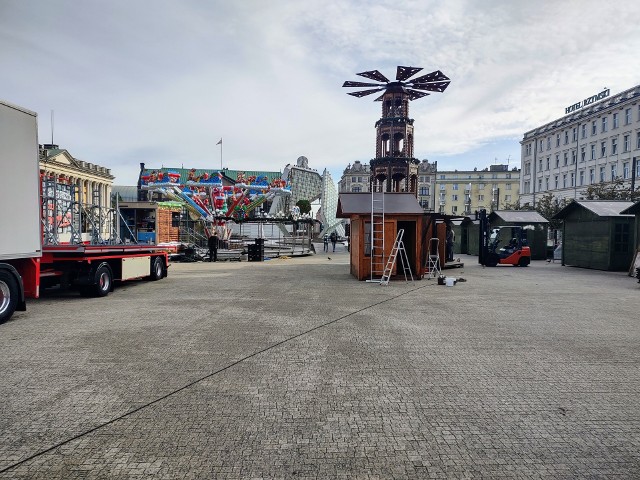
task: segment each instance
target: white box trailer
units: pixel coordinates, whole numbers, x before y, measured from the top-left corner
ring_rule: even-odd
[[[2,208],[0,208],[0,229],[4,232],[0,236],[0,259],[39,257],[42,253],[40,229],[40,200],[38,184],[39,175],[38,162],[37,114],[19,107],[0,101],[0,193],[2,200]]]
[[[76,233],[81,233],[83,223],[92,223],[93,233],[102,233],[102,225],[96,226],[95,219],[90,216],[95,207],[81,204],[73,185],[61,183],[56,178],[41,178],[39,167],[36,113],[0,100],[0,206],[0,308],[0,323],[11,317],[15,310],[26,311],[25,298],[39,298],[41,286],[59,285],[76,288],[84,296],[106,296],[113,288],[114,282],[140,278],[158,280],[167,275],[168,255],[164,249],[150,245],[126,245],[115,235],[108,239],[88,241],[79,234],[68,240],[58,231],[72,229]],[[70,217],[73,225],[62,226],[58,221],[61,211]],[[109,217],[113,222],[117,222],[118,212],[107,207]],[[60,191],[66,193],[65,197],[57,197]],[[66,201],[65,207],[59,208]]]

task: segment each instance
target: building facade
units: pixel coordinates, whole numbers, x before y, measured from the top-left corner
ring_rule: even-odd
[[[585,190],[590,185],[622,179],[626,186],[631,187],[633,169],[637,178],[640,173],[640,166],[635,159],[640,158],[640,85],[610,97],[608,89],[566,108],[565,116],[525,133],[521,145],[521,163],[522,169],[520,205],[535,207],[537,200],[550,192],[557,198],[583,199]]]
[[[39,147],[39,161],[40,173],[46,177],[55,177],[63,183],[77,186],[78,196],[77,201],[84,204],[100,206],[108,208],[111,206],[111,191],[114,178],[109,169],[92,163],[76,159],[66,149],[60,149],[58,145],[44,144]]]
[[[440,171],[436,172],[435,189],[435,197],[436,211],[442,214],[468,216],[480,209],[493,210],[503,209],[509,204],[515,203],[519,199],[520,177],[520,170],[516,168],[509,169],[508,165],[493,165],[483,170],[463,171]]]

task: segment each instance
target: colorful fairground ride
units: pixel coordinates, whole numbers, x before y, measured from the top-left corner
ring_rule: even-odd
[[[263,240],[266,256],[270,246],[276,248],[278,255],[295,253],[308,253],[311,248],[312,228],[303,228],[302,223],[311,227],[314,221],[309,215],[301,215],[298,207],[291,208],[291,212],[266,213],[261,207],[266,203],[283,205],[289,202],[273,202],[281,197],[286,198],[291,196],[291,188],[285,179],[274,179],[270,181],[266,176],[245,176],[240,172],[234,185],[223,185],[221,171],[206,172],[196,175],[196,169],[190,169],[185,181],[177,171],[154,171],[140,175],[140,189],[159,194],[163,199],[175,201],[182,204],[192,221],[202,223],[204,240],[216,231],[225,244],[237,248],[243,248],[249,239],[253,242],[257,236]],[[264,233],[270,231],[266,224],[276,225],[277,238],[268,238]],[[296,248],[294,247],[308,244],[310,248]],[[251,224],[258,224],[255,228],[251,228]]]

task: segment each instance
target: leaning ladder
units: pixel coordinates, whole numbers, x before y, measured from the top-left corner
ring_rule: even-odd
[[[381,276],[384,272],[385,260],[385,249],[384,232],[385,228],[384,207],[384,191],[376,192],[372,188],[371,199],[370,245],[371,250],[370,255],[370,282],[381,282]]]
[[[381,285],[388,285],[391,274],[395,265],[398,252],[400,255],[400,260],[402,264],[406,283],[410,277],[412,282],[414,281],[407,255],[402,239],[404,234],[404,229],[400,229],[398,233],[386,265],[384,272],[380,281]]]

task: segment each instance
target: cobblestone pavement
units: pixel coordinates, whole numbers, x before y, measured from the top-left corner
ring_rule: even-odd
[[[348,256],[343,252],[257,263],[172,264],[169,277],[159,282],[139,282],[123,285],[105,299],[83,299],[71,294],[51,295],[29,303],[28,309],[0,327],[0,399],[0,478],[640,478],[640,329],[639,324],[640,284],[625,274],[579,269],[536,261],[529,267],[480,268],[475,257],[462,257],[466,267],[445,273],[466,279],[453,287],[439,286],[432,280],[392,282],[388,287],[357,281],[349,275]]]

